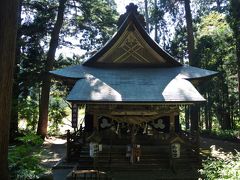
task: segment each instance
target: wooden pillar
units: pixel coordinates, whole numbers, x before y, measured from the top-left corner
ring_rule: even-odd
[[[191,128],[191,132],[193,133],[199,130],[199,105],[195,104],[193,105],[191,105],[190,108],[190,116]]]
[[[71,157],[70,156],[71,147],[69,146],[71,145],[70,138],[70,130],[67,130],[67,161],[69,162]]]
[[[175,115],[176,114],[172,113],[170,115],[170,129],[169,130],[171,135],[173,135],[175,132]]]
[[[93,114],[93,129],[98,131],[99,127],[98,126],[98,118],[96,117],[99,117],[95,114]]]
[[[196,141],[194,145],[194,148],[197,154],[199,154],[199,148],[200,144],[199,139],[199,116],[200,108],[198,104],[195,104],[190,106],[190,114],[191,128],[191,132],[195,137]]]
[[[189,130],[189,105],[185,105],[185,124],[186,130]]]
[[[136,128],[134,124],[133,123],[131,130],[131,156],[130,161],[133,165],[134,164],[136,160],[135,155],[136,140],[135,133]]]

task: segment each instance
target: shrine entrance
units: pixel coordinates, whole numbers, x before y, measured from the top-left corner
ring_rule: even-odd
[[[196,135],[192,136],[181,130],[181,126],[179,120],[179,105],[142,105],[136,104],[132,105],[114,104],[86,104],[84,127],[81,128],[81,137],[75,137],[74,139],[80,139],[88,145],[87,150],[90,157],[94,159],[99,168],[104,170],[105,165],[113,167],[120,163],[121,168],[129,167],[130,163],[132,165],[136,163],[139,165],[148,165],[149,168],[153,164],[159,167],[171,167],[172,165],[173,159],[180,159],[188,154],[194,155],[194,144],[197,148],[197,138],[193,139]],[[74,152],[74,148],[69,147],[68,149],[73,153],[68,155],[71,156],[76,153],[78,155],[67,159],[76,159],[81,158],[81,153],[77,152]]]

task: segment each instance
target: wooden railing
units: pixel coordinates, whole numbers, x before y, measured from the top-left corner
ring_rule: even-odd
[[[199,133],[197,132],[193,132],[193,133],[185,131],[181,131],[181,135],[180,135],[182,139],[186,142],[186,145],[193,149],[198,155],[199,152]]]
[[[80,156],[80,151],[81,153],[82,148],[86,142],[86,138],[83,127],[82,129],[81,127],[80,129],[72,133],[71,134],[70,130],[67,130],[67,161],[78,160]]]

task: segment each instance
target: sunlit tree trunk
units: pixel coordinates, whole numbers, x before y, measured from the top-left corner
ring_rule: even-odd
[[[59,36],[60,31],[63,23],[63,20],[65,8],[65,4],[67,0],[59,0],[59,4],[58,11],[57,19],[52,32],[51,34],[51,38],[49,48],[47,55],[46,65],[45,67],[45,71],[42,83],[41,95],[39,109],[39,120],[38,124],[37,133],[38,134],[43,138],[45,138],[47,134],[48,118],[49,97],[51,80],[49,74],[47,73],[53,69],[53,65],[55,58],[55,53],[58,46]]]
[[[19,1],[13,0],[2,0],[0,8],[0,67],[0,179],[6,180],[10,179],[8,169],[8,148],[9,132],[11,112],[11,99],[12,93],[13,75],[15,56],[16,36],[17,22],[16,24],[17,14],[17,2]]]

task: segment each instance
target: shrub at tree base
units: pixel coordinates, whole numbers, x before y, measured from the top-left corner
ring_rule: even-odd
[[[46,171],[40,164],[40,159],[42,151],[40,147],[42,145],[43,141],[39,136],[32,134],[30,134],[23,137],[16,138],[21,142],[21,145],[18,145],[9,147],[9,167],[11,175],[11,179],[37,179]]]

